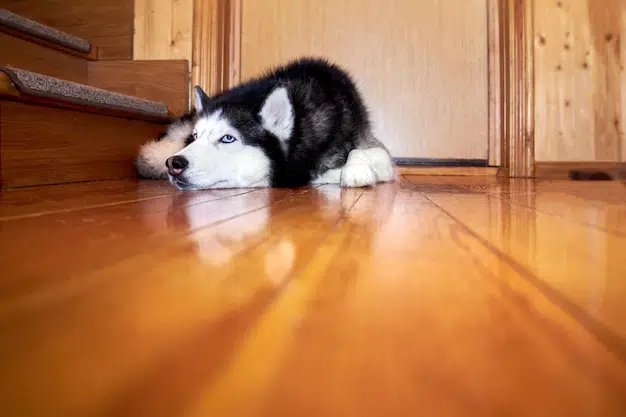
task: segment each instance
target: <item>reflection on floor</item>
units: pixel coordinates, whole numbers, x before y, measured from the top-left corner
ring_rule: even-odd
[[[546,182],[485,177],[416,177],[366,190],[343,190],[333,186],[293,190],[233,190],[180,193],[162,182],[117,181],[17,189],[0,193],[0,400],[4,415],[11,416],[409,416],[625,416],[626,396],[626,187],[620,182]]]

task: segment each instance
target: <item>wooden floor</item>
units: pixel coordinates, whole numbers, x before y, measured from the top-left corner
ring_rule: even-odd
[[[0,413],[4,416],[217,416],[319,417],[450,416],[626,416],[626,186],[618,182],[539,182],[488,177],[415,177],[369,190],[342,190],[334,186],[295,190],[235,190],[179,193],[162,182],[116,181],[9,190],[0,194]]]

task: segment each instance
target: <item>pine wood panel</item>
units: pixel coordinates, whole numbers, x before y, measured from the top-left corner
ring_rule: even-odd
[[[163,129],[163,125],[140,121],[69,110],[6,101],[2,101],[2,123],[0,127],[2,168],[2,187],[9,187],[135,177],[134,162],[139,145],[161,133]]]
[[[332,0],[271,0],[263,1],[243,0],[242,5],[241,70],[242,80],[257,75],[269,67],[306,54],[323,55],[351,70],[370,107],[376,133],[396,157],[487,159],[488,137],[488,87],[487,2],[483,0],[433,2],[425,0],[394,0],[390,1]]]
[[[0,278],[0,399],[6,414],[60,416],[100,415],[165,416],[431,416],[435,417],[548,415],[556,417],[621,417],[625,408],[626,358],[623,312],[625,290],[619,279],[626,242],[615,232],[624,231],[617,202],[622,185],[497,179],[492,177],[414,177],[411,184],[387,184],[366,190],[342,190],[334,185],[296,190],[227,190],[162,193],[163,182],[142,181],[133,200],[131,188],[94,187],[89,200],[102,205],[108,189],[113,204],[90,207],[76,197],[87,188],[64,186],[53,192],[13,190],[0,193],[1,204],[23,206],[25,198],[51,198],[61,203],[39,207],[52,212],[1,221],[0,250],[3,272]]]
[[[624,35],[623,15],[626,11],[626,3],[619,0],[596,1],[592,0],[571,0],[560,2],[536,2],[535,13],[536,107],[536,160],[541,161],[618,161],[624,154],[624,124],[622,91],[626,88],[623,77]]]
[[[92,86],[137,97],[167,103],[170,114],[181,115],[188,110],[189,84],[189,63],[185,60],[152,60],[148,61],[106,61],[90,62],[88,66],[88,84]]]
[[[5,66],[9,65],[18,68],[70,81],[87,84],[87,61],[83,58],[81,58],[71,55],[2,33],[0,33],[0,66]]]
[[[183,59],[190,62],[192,57],[192,41],[194,0],[135,0],[134,5],[134,60],[150,60]]]
[[[133,1],[124,0],[4,0],[1,6],[13,12],[55,28],[83,38],[98,46],[99,59],[133,59]]]

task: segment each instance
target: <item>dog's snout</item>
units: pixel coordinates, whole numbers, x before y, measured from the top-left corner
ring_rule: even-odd
[[[176,155],[171,157],[166,160],[166,166],[168,169],[168,173],[173,176],[179,175],[186,169],[188,165],[188,161],[185,157]]]

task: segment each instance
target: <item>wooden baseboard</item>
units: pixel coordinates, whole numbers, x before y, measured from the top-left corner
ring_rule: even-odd
[[[585,161],[563,162],[555,162],[536,162],[535,167],[535,178],[540,179],[544,179],[565,180],[572,179],[571,174],[574,172],[583,173],[585,176],[597,173],[596,177],[601,177],[603,174],[617,180],[620,176],[620,172],[626,172],[626,164],[618,162]]]
[[[179,116],[188,111],[189,83],[189,63],[185,60],[150,60],[128,61],[123,60],[119,61],[97,61],[88,63],[88,71],[87,84],[110,91],[150,100],[166,103],[171,114]]]
[[[495,167],[483,167],[461,166],[456,167],[442,166],[398,166],[397,168],[400,175],[412,175],[435,176],[494,176],[498,175],[499,168]]]

